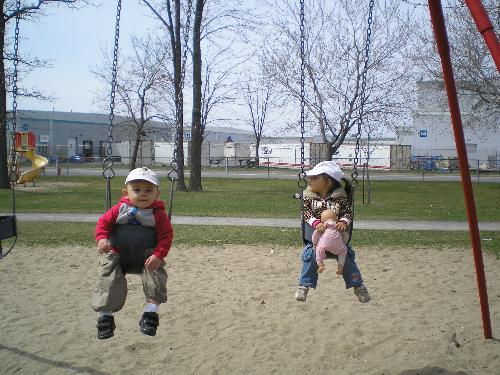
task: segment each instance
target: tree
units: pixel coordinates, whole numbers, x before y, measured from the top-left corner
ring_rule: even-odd
[[[0,189],[9,189],[10,185],[7,166],[8,162],[7,143],[7,97],[9,82],[7,82],[8,72],[8,64],[6,64],[12,56],[7,49],[9,44],[8,37],[6,32],[8,25],[15,22],[16,16],[23,20],[31,20],[42,15],[44,7],[53,4],[65,4],[72,7],[78,7],[89,2],[82,0],[52,0],[22,1],[19,10],[16,6],[16,1],[12,0],[0,0],[0,6],[4,14],[0,19],[0,49],[3,57],[0,61],[0,162]],[[45,98],[41,93],[35,90],[31,91],[21,88],[19,94],[33,96],[42,99]],[[25,63],[33,68],[40,66],[41,61],[35,59],[28,63],[28,60],[20,58],[19,65]]]
[[[410,16],[400,11],[398,2],[377,2],[372,30],[372,43],[363,116],[360,112],[361,100],[361,89],[368,2],[363,0],[341,0],[334,2],[316,0],[307,3],[305,25],[305,45],[306,97],[305,104],[308,118],[312,118],[326,147],[326,156],[329,160],[362,119],[366,124],[368,118],[373,127],[389,127],[401,121],[403,117],[409,113],[413,97],[411,87],[413,80],[412,70],[407,67],[405,53],[407,46],[408,34],[412,24]],[[267,47],[265,55],[267,75],[276,79],[284,93],[297,102],[300,98],[300,38],[297,2],[282,0],[277,5],[277,15],[274,21],[273,33],[277,42]]]
[[[202,115],[202,62],[201,39],[202,23],[205,0],[196,0],[195,5],[193,32],[193,99],[192,121],[191,130],[190,165],[190,174],[189,191],[202,191],[201,174],[201,148],[203,140]]]
[[[225,0],[197,0],[195,6],[195,17],[193,29],[193,108],[190,153],[190,191],[202,191],[201,176],[201,152],[205,128],[209,120],[209,116],[214,108],[235,100],[234,90],[237,86],[233,76],[236,68],[249,58],[248,45],[240,46],[239,42],[243,41],[248,42],[246,35],[256,22],[251,19],[251,11],[239,0],[229,2]]]
[[[131,120],[124,124],[116,124],[120,127],[127,127],[132,130],[133,148],[130,160],[130,170],[135,169],[138,152],[142,139],[146,135],[148,124],[155,119],[161,120],[171,125],[175,116],[173,88],[174,78],[164,62],[170,58],[170,49],[160,40],[149,34],[142,38],[133,36],[131,39],[132,51],[131,55],[122,57],[118,70],[116,91],[117,95],[116,106],[116,112],[125,116]],[[94,70],[94,74],[107,83],[109,83],[112,63],[108,55],[105,55],[105,60],[102,66]],[[100,101],[107,103],[108,99],[105,95]]]
[[[187,56],[187,44],[189,32],[189,22],[191,15],[191,0],[188,0],[188,6],[186,10],[186,21],[183,28],[181,22],[181,0],[173,0],[173,11],[172,8],[171,0],[167,0],[161,5],[152,1],[147,0],[143,0],[143,2],[166,28],[170,39],[170,46],[172,51],[171,58],[174,74],[174,93],[176,113],[176,135],[177,147],[176,151],[177,157],[176,161],[178,173],[177,190],[184,191],[188,191],[184,177],[184,150],[183,146],[184,138],[184,96],[183,92],[184,84],[184,76],[186,68],[186,61],[183,56]],[[182,37],[181,33],[184,37],[184,47]],[[183,34],[180,30],[184,29]]]
[[[244,97],[249,113],[249,120],[248,122],[252,128],[255,136],[256,156],[256,164],[259,165],[259,149],[261,140],[266,123],[266,118],[274,86],[273,81],[262,75],[256,82],[253,88],[249,80],[247,82],[244,91]]]
[[[202,99],[201,121],[202,135],[204,139],[204,130],[210,121],[210,115],[215,108],[234,101],[235,99],[235,90],[236,86],[233,77],[234,70],[239,63],[234,64],[228,63],[233,55],[228,53],[229,47],[219,51],[210,56],[210,51],[206,52],[202,63],[204,70],[202,85],[203,86]]]
[[[446,22],[453,66],[460,97],[463,99],[464,110],[469,113],[464,118],[467,127],[481,133],[484,132],[486,126],[498,128],[498,116],[500,116],[500,81],[498,77],[498,72],[488,49],[474,22],[469,10],[462,4],[446,7]],[[420,70],[422,79],[438,80],[442,81],[442,72],[439,57],[436,48],[433,34],[429,22],[425,19],[422,25],[416,29],[415,40],[419,53],[412,56]],[[499,14],[500,6],[497,0],[487,0],[483,2],[490,16],[492,23],[497,31],[500,27],[500,19]],[[473,124],[481,125],[474,129]]]

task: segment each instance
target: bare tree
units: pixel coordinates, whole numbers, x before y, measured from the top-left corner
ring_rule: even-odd
[[[195,18],[193,32],[193,111],[191,135],[190,156],[191,169],[190,174],[190,191],[202,191],[201,176],[201,149],[204,136],[204,131],[209,119],[210,114],[214,108],[233,101],[235,97],[234,92],[237,86],[234,74],[237,67],[249,58],[248,45],[241,47],[240,42],[247,42],[247,32],[251,30],[256,23],[251,19],[251,11],[239,0],[229,2],[225,0],[197,0],[195,7]]]
[[[143,0],[143,3],[152,11],[154,15],[164,26],[167,30],[170,41],[170,47],[172,51],[171,59],[174,75],[174,93],[176,113],[176,133],[177,147],[176,151],[177,157],[176,161],[178,173],[177,190],[184,191],[188,191],[184,177],[184,95],[183,91],[184,85],[184,73],[186,69],[186,65],[182,58],[187,54],[187,44],[188,32],[187,28],[188,20],[191,16],[191,8],[188,6],[185,10],[185,16],[186,22],[182,25],[181,18],[181,0],[173,0],[172,6],[172,0],[158,1]],[[187,4],[191,4],[189,0]]]
[[[18,17],[23,20],[32,20],[43,15],[44,8],[52,4],[64,4],[71,7],[77,7],[89,3],[83,0],[52,0],[22,1],[19,10],[14,0],[0,0],[0,6],[4,15],[0,19],[0,49],[3,57],[0,62],[0,189],[9,189],[10,185],[7,166],[8,162],[7,147],[7,95],[10,83],[7,80],[9,68],[7,62],[12,59],[12,55],[7,49],[9,45],[6,31],[8,26]],[[37,68],[46,65],[42,60],[22,58],[18,61],[21,65],[24,63],[28,70]],[[20,95],[35,97],[39,99],[47,98],[39,91],[35,89],[29,89],[21,87],[19,91]]]
[[[204,72],[203,76],[202,111],[202,135],[204,139],[204,131],[207,125],[211,122],[210,115],[216,107],[221,107],[225,104],[234,102],[235,98],[236,83],[236,78],[234,75],[236,67],[240,65],[240,61],[235,63],[231,61],[234,56],[229,47],[211,54],[210,48],[206,48],[203,60],[203,68]]]
[[[170,57],[170,50],[163,41],[149,34],[141,38],[133,36],[131,40],[132,51],[130,56],[124,56],[118,70],[116,92],[118,96],[116,103],[116,110],[131,120],[127,123],[119,126],[132,128],[133,145],[132,154],[130,160],[130,170],[136,168],[138,150],[144,137],[146,136],[148,124],[154,119],[161,120],[171,125],[175,116],[173,86],[174,79],[165,63]],[[95,75],[105,82],[109,82],[109,76],[112,64],[109,57],[106,53],[104,65],[93,70]]]
[[[498,123],[497,119],[500,114],[500,82],[495,64],[485,43],[477,28],[467,7],[462,4],[446,7],[446,20],[451,51],[451,56],[460,96],[464,99],[463,103],[468,114],[464,119],[469,129],[479,132],[484,132],[486,125],[498,129]],[[418,53],[412,54],[413,58],[420,70],[422,79],[442,80],[442,72],[439,58],[435,46],[434,38],[428,21],[426,18],[416,30],[415,37]],[[500,27],[500,3],[496,0],[487,0],[483,2],[497,31]],[[475,129],[473,124],[480,124]]]
[[[259,164],[259,149],[262,137],[266,124],[269,107],[274,87],[273,81],[262,75],[259,79],[252,81],[256,83],[252,84],[248,79],[244,91],[244,100],[245,100],[249,115],[249,125],[251,126],[255,136],[256,156],[255,160],[257,165]]]
[[[324,0],[315,0],[307,3],[305,25],[306,106],[308,117],[313,119],[327,149],[326,156],[330,159],[361,119],[360,105],[364,104],[363,121],[370,120],[371,126],[388,127],[400,122],[403,116],[408,113],[413,99],[412,90],[412,72],[404,64],[406,60],[404,52],[407,47],[407,36],[411,27],[410,16],[400,11],[398,2],[377,2],[372,31],[372,51],[368,68],[368,77],[365,101],[361,104],[361,87],[368,2],[361,0],[341,0],[331,3]],[[300,99],[300,44],[299,21],[297,2],[282,0],[278,3],[273,33],[277,40],[265,50],[267,75],[276,79],[285,93],[296,101]]]

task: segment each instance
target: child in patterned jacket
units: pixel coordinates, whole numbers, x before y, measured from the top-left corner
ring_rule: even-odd
[[[324,232],[327,226],[321,219],[322,213],[326,210],[333,210],[337,217],[335,228],[340,232],[347,251],[342,274],[347,288],[354,288],[354,293],[362,304],[368,302],[371,298],[364,283],[359,269],[356,263],[354,250],[347,244],[349,237],[348,228],[351,224],[353,216],[347,193],[341,185],[344,174],[338,165],[332,161],[325,161],[318,164],[311,170],[305,173],[309,180],[309,187],[303,192],[304,212],[303,221],[320,233]],[[299,287],[295,294],[295,299],[302,302],[306,300],[310,288],[316,288],[318,280],[318,264],[316,260],[316,253],[312,242],[307,242],[302,254],[302,267],[299,279]]]

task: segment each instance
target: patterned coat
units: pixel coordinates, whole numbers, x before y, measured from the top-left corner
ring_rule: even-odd
[[[304,200],[304,221],[314,228],[321,222],[321,214],[324,210],[329,209],[333,210],[336,214],[338,221],[343,221],[347,226],[351,225],[353,217],[352,209],[350,205],[348,196],[346,192],[343,188],[338,188],[331,192],[329,196],[325,199],[322,199],[318,194],[311,191],[309,187],[303,192]],[[345,244],[347,241],[349,236],[348,230],[342,234],[344,242]]]

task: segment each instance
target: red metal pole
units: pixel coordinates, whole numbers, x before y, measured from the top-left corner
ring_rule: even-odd
[[[489,49],[495,63],[498,71],[500,72],[500,43],[494,30],[493,25],[483,5],[481,0],[465,0],[466,5],[467,5],[476,24],[479,32],[482,34],[485,41]]]
[[[429,8],[437,46],[438,52],[440,56],[443,73],[455,139],[456,148],[459,162],[461,177],[465,200],[474,260],[481,310],[484,334],[485,339],[492,339],[492,332],[488,301],[487,289],[484,268],[478,223],[467,154],[461,117],[457,93],[450,55],[450,51],[445,23],[441,4],[441,0],[428,0]]]

